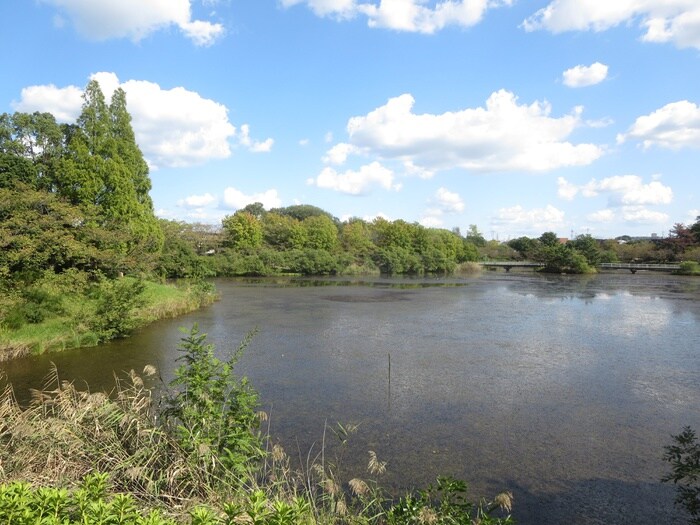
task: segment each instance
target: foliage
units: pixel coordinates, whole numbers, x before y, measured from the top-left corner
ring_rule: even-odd
[[[0,485],[0,522],[16,525],[135,525],[175,525],[174,521],[165,517],[157,510],[146,513],[139,510],[133,496],[126,494],[107,495],[107,475],[96,473],[86,475],[77,489],[70,491],[60,488],[34,487],[25,482],[16,482]]]
[[[260,220],[254,215],[248,212],[242,211],[238,211],[234,215],[225,217],[222,221],[225,239],[223,245],[231,247],[236,250],[248,250],[257,248],[262,245],[263,237],[263,229]]]
[[[179,349],[183,354],[177,359],[182,363],[176,371],[172,386],[180,389],[165,396],[166,409],[165,414],[178,441],[187,452],[200,455],[215,464],[215,471],[227,472],[236,476],[242,476],[250,466],[250,462],[261,457],[262,453],[260,437],[256,434],[259,420],[255,410],[257,403],[257,394],[250,386],[246,378],[239,379],[234,374],[234,366],[255,333],[250,332],[226,361],[219,360],[214,353],[214,345],[206,343],[206,337],[195,324],[182,340]]]
[[[691,517],[690,522],[694,525],[700,525],[700,443],[694,431],[689,427],[685,427],[681,433],[673,437],[674,444],[665,447],[664,460],[670,464],[671,472],[662,478],[662,482],[674,482],[677,491],[676,503],[684,508]]]
[[[504,517],[496,517],[495,514],[500,510],[510,513],[512,502],[512,494],[508,493],[499,494],[493,501],[489,502],[482,500],[475,504],[466,499],[467,487],[465,482],[448,477],[439,477],[435,487],[431,486],[417,495],[410,495],[403,498],[387,511],[387,524],[392,525],[410,525],[424,523],[436,523],[448,525],[458,525],[476,523],[487,525],[503,525],[515,523],[509,513]]]
[[[136,314],[136,309],[145,304],[142,296],[145,286],[143,280],[128,278],[113,280],[102,279],[93,289],[92,294],[97,302],[95,316],[91,326],[101,341],[125,337],[138,325],[138,318]]]
[[[680,268],[678,273],[684,275],[700,275],[700,263],[695,261],[685,261],[680,263]]]

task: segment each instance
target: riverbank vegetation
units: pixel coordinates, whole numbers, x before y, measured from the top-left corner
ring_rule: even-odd
[[[196,326],[182,337],[180,365],[172,384],[156,393],[150,388],[157,371],[148,365],[141,376],[133,372],[117,381],[111,394],[82,391],[60,379],[60,371],[54,370],[44,389],[35,391],[29,407],[19,407],[9,386],[0,399],[0,521],[16,524],[167,524],[329,524],[406,525],[422,523],[505,525],[511,523],[512,494],[503,493],[490,500],[469,501],[464,481],[440,477],[434,487],[395,498],[382,489],[381,479],[388,466],[375,451],[369,451],[365,475],[350,477],[342,458],[355,428],[338,424],[325,430],[320,451],[310,451],[303,463],[295,466],[283,448],[260,429],[268,416],[257,411],[257,395],[247,381],[234,375],[234,367],[249,338],[226,360],[219,360]]]

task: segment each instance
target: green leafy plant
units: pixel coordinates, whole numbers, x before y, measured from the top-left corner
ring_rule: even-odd
[[[415,495],[406,496],[388,510],[387,515],[387,524],[392,525],[409,525],[427,523],[450,525],[478,524],[483,525],[509,525],[515,523],[509,513],[512,505],[512,494],[507,492],[499,494],[490,502],[482,500],[475,504],[468,500],[466,482],[449,477],[438,477],[436,486],[431,486]],[[508,513],[505,517],[499,517],[495,515],[499,510]]]
[[[677,490],[676,503],[684,508],[691,516],[690,522],[694,525],[700,525],[700,443],[694,431],[689,427],[685,427],[681,433],[672,437],[675,443],[665,447],[664,460],[671,464],[671,472],[662,478],[662,482],[674,482]]]
[[[166,396],[165,416],[173,428],[175,435],[185,450],[208,461],[203,463],[212,465],[212,471],[242,476],[247,470],[250,462],[262,456],[261,440],[258,434],[259,417],[255,410],[258,403],[257,394],[249,384],[246,378],[238,378],[234,373],[234,366],[256,332],[249,333],[226,362],[215,357],[213,345],[206,343],[206,334],[201,333],[196,323],[182,340],[179,350],[183,353],[177,360],[182,363],[175,372],[175,378],[171,384],[177,390]]]
[[[102,280],[97,286],[93,294],[97,300],[97,305],[93,325],[93,329],[99,336],[102,341],[127,336],[139,324],[134,311],[144,304],[143,295],[145,284],[142,280],[127,278],[113,280]]]

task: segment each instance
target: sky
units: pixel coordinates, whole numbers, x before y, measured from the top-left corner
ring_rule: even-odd
[[[0,5],[0,43],[5,51],[0,69],[0,113],[49,111],[61,122],[74,122],[81,110],[83,88],[96,78],[108,98],[118,86],[125,90],[137,141],[149,165],[155,211],[162,218],[215,224],[252,201],[269,208],[311,203],[344,221],[350,217],[400,219],[430,227],[467,229],[475,224],[487,239],[505,240],[552,231],[565,238],[587,233],[597,237],[664,235],[677,223],[692,224],[700,211],[700,1],[687,0],[1,0]]]

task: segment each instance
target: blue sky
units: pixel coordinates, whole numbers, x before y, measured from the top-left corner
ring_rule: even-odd
[[[5,50],[0,87],[0,112],[51,111],[62,121],[73,121],[80,112],[81,92],[91,78],[97,78],[108,96],[117,85],[125,89],[137,140],[151,168],[152,196],[159,217],[214,223],[250,202],[260,201],[268,208],[302,203],[316,205],[343,219],[355,216],[370,220],[378,216],[446,228],[476,226],[489,238],[505,239],[555,230],[561,237],[586,233],[598,236],[665,234],[676,222],[691,223],[700,212],[700,2],[694,0],[20,0],[0,2],[0,42]]]

